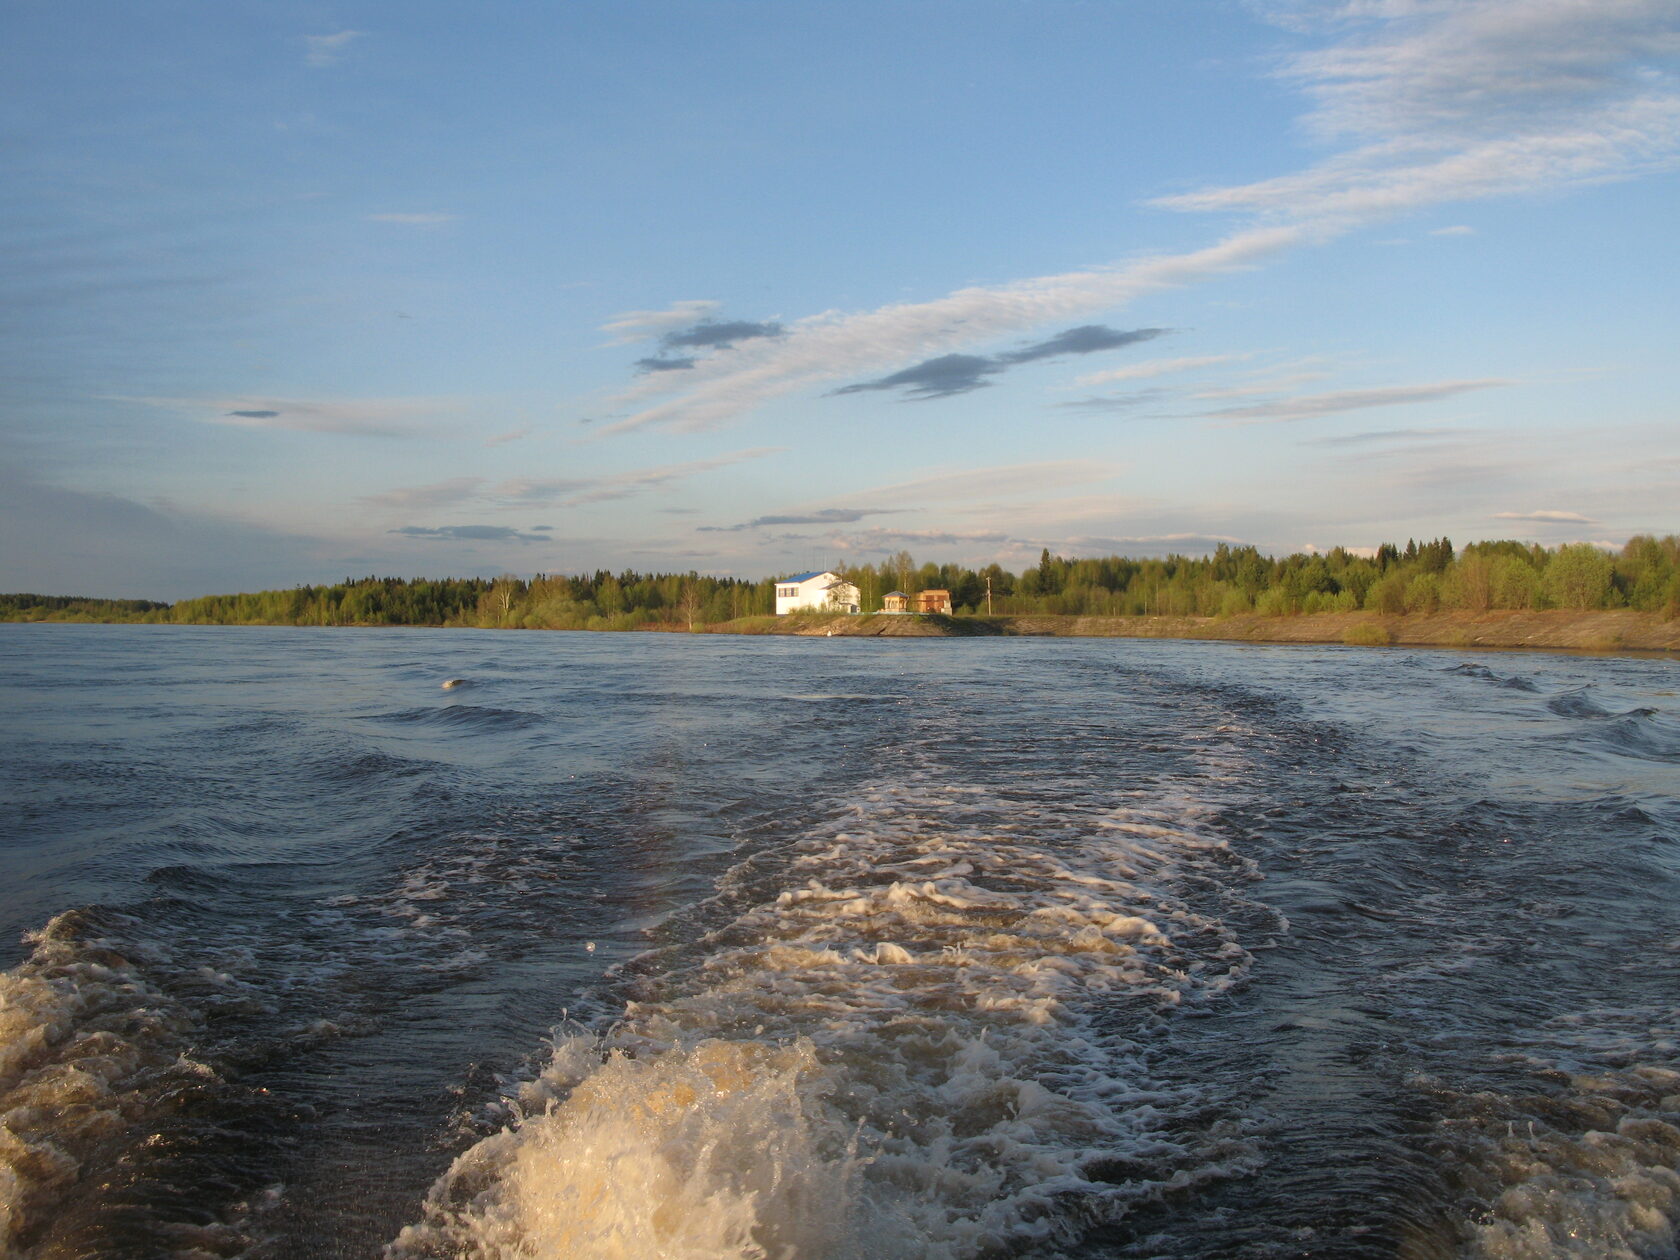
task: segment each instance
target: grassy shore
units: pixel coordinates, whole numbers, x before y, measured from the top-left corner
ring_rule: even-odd
[[[950,637],[980,635],[1199,639],[1253,642],[1508,648],[1559,650],[1680,652],[1680,620],[1666,620],[1655,614],[1622,609],[1597,611],[1454,611],[1423,615],[1389,616],[1366,612],[1265,616],[1254,614],[1221,618],[1187,617],[1112,617],[1062,616],[964,617],[884,615],[855,616],[807,614],[788,617],[755,617],[703,627],[707,632],[847,637]]]

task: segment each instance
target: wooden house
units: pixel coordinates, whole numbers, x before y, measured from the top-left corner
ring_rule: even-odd
[[[783,615],[800,611],[817,611],[857,614],[860,609],[858,588],[831,571],[816,571],[779,579],[776,584],[776,614]]]

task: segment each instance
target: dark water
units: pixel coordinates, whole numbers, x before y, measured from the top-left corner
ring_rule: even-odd
[[[1672,661],[1072,640],[903,641],[399,631],[2,626],[5,758],[0,772],[0,1253],[25,1257],[831,1256],[1376,1257],[1675,1257],[1680,1185],[1680,670]]]

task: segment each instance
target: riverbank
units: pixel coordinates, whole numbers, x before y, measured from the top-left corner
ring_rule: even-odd
[[[1453,612],[1396,616],[1364,612],[1265,616],[1253,614],[1230,617],[1118,617],[1054,616],[956,617],[903,615],[758,617],[707,626],[707,632],[842,637],[958,637],[984,635],[1064,637],[1117,637],[1287,643],[1343,643],[1369,645],[1511,648],[1558,650],[1680,652],[1680,620],[1666,620],[1652,613],[1622,609],[1591,611],[1576,610]]]

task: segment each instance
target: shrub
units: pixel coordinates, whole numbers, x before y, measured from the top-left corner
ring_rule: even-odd
[[[1548,563],[1544,577],[1544,586],[1547,597],[1558,607],[1574,609],[1594,609],[1604,607],[1608,599],[1614,567],[1612,559],[1604,552],[1591,544],[1581,543],[1560,548]]]
[[[1366,621],[1351,627],[1344,633],[1342,640],[1344,644],[1359,646],[1385,646],[1393,644],[1394,636],[1387,626],[1375,621]]]
[[[1406,599],[1407,579],[1404,573],[1398,571],[1386,575],[1371,586],[1367,593],[1364,607],[1369,610],[1391,615],[1406,612]]]
[[[1405,608],[1408,613],[1431,614],[1439,609],[1441,602],[1441,591],[1440,580],[1435,573],[1423,573],[1414,578],[1407,588],[1405,598]]]
[[[1494,608],[1521,610],[1535,608],[1540,603],[1540,575],[1527,560],[1514,556],[1506,555],[1495,558],[1491,575],[1491,596]]]
[[[1239,616],[1253,611],[1253,604],[1247,595],[1240,589],[1233,588],[1226,591],[1221,600],[1218,611],[1218,615],[1224,617]]]

